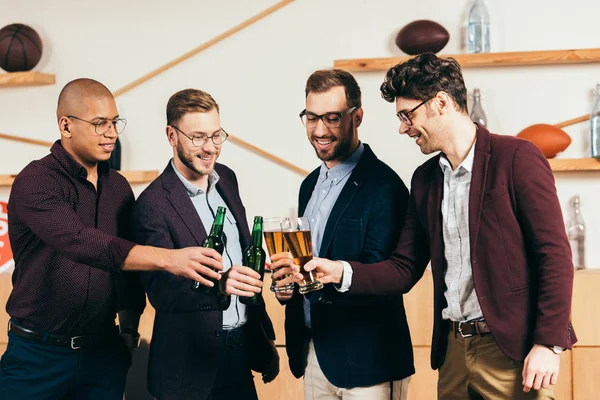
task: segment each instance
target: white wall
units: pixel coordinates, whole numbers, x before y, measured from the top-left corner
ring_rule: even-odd
[[[309,171],[318,165],[297,115],[304,107],[303,86],[309,74],[316,69],[331,67],[334,59],[401,55],[392,43],[397,31],[412,19],[434,19],[446,27],[452,36],[443,53],[459,52],[468,0],[326,0],[299,0],[117,99],[120,112],[129,122],[123,140],[123,169],[162,169],[172,153],[164,137],[165,105],[172,92],[192,86],[210,92],[220,104],[224,129]],[[172,1],[65,0],[45,1],[23,0],[0,0],[0,27],[17,21],[33,26],[44,39],[44,55],[36,70],[57,74],[57,85],[31,88],[0,89],[0,132],[47,140],[59,138],[54,115],[57,96],[64,83],[79,77],[93,77],[115,90],[276,3],[272,0]],[[465,70],[467,88],[480,87],[491,131],[512,135],[535,122],[554,123],[590,112],[592,87],[600,78],[600,64],[590,65],[473,69]],[[492,22],[492,51],[511,51],[600,47],[597,20],[600,4],[597,0],[502,0],[488,0]],[[228,142],[220,158],[237,172],[249,216],[292,214],[301,177]],[[426,159],[410,139],[398,136],[393,106],[380,99],[379,88],[384,72],[354,74],[362,87],[365,119],[360,131],[362,140],[372,145],[377,154],[409,182],[413,170]],[[600,212],[596,201],[600,188],[600,173],[571,173],[557,175],[557,186],[563,209],[572,195],[581,194],[587,226],[588,265],[600,268]],[[5,141],[0,142],[0,174],[16,173],[32,159],[45,155],[47,149]],[[563,157],[584,157],[589,155],[588,124],[581,124],[567,129],[574,141]],[[9,189],[0,187],[0,200],[7,200]]]

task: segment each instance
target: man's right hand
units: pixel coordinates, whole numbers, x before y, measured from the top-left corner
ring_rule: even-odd
[[[217,281],[221,279],[221,275],[216,271],[221,271],[223,268],[221,255],[213,249],[201,247],[190,247],[176,250],[170,250],[164,269],[172,274],[191,279],[198,282],[202,285],[210,287],[214,287],[214,283],[205,278],[209,278]]]
[[[327,259],[321,258],[314,258],[306,264],[305,263],[304,269],[307,271],[316,271],[316,278],[324,284],[330,283],[339,284],[341,283],[343,278],[344,266],[341,261],[332,261]]]
[[[303,277],[298,266],[294,262],[292,255],[288,252],[281,252],[283,253],[278,253],[271,256],[271,263],[268,268],[273,271],[272,278],[277,285],[281,287],[291,283],[297,283],[302,281]],[[287,291],[275,292],[276,298],[281,302],[286,302],[293,296],[293,290]]]

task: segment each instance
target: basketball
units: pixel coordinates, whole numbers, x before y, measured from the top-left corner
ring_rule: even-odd
[[[566,132],[559,128],[548,124],[536,124],[523,129],[519,134],[518,132],[517,137],[531,141],[540,148],[546,158],[553,158],[560,152],[564,151],[571,143],[571,137]]]
[[[28,71],[34,68],[40,60],[42,55],[42,42],[40,36],[31,27],[21,24],[12,24],[4,27],[0,31],[0,68],[8,72],[13,72]]]

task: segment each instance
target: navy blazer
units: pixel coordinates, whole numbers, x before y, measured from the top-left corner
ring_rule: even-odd
[[[221,340],[215,333],[222,328],[223,314],[229,303],[229,297],[219,297],[198,293],[191,290],[192,281],[166,272],[144,272],[141,277],[150,302],[156,311],[148,365],[148,389],[152,395],[162,400],[171,399],[203,399],[207,397],[214,383],[219,365]],[[135,204],[133,230],[137,243],[172,249],[199,246],[207,236],[207,232],[187,193],[183,184],[169,162],[163,173],[144,190]],[[248,320],[244,327],[248,340],[249,360],[252,368],[261,372],[268,366],[274,356],[269,340],[274,340],[274,329],[263,305],[248,308]],[[243,249],[250,243],[250,236],[244,207],[240,198],[236,176],[232,170],[221,164],[216,164],[215,169],[220,177],[216,188],[227,204],[228,212],[235,217],[240,235],[239,239]]]
[[[291,371],[298,378],[303,376],[307,364],[308,344],[312,337],[319,364],[324,374],[332,385],[344,388],[366,386],[404,378],[414,373],[412,346],[401,295],[381,296],[351,296],[337,292],[332,285],[326,285],[319,297],[322,301],[311,306],[312,331],[307,329],[304,321],[303,298],[296,290],[291,300],[286,303],[286,345]],[[365,144],[365,150],[334,205],[326,225],[319,255],[325,259],[359,261],[367,263],[386,259],[390,254],[402,228],[409,195],[406,186],[394,171],[376,157],[369,146]],[[303,215],[320,173],[318,167],[302,183],[299,196],[299,215]]]

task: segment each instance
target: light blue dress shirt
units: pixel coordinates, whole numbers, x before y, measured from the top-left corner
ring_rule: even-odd
[[[177,169],[171,159],[172,167],[184,186],[188,195],[198,214],[208,234],[216,215],[217,208],[220,206],[227,208],[226,203],[216,189],[216,185],[219,180],[219,176],[214,169],[208,179],[209,183],[207,193],[198,188],[187,180]],[[222,261],[223,263],[223,272],[227,271],[233,265],[242,265],[242,250],[239,238],[239,232],[236,221],[232,213],[228,210],[226,213],[223,230],[225,238],[227,238]],[[231,301],[229,306],[223,313],[223,329],[228,330],[240,327],[246,323],[247,319],[247,315],[246,306],[239,302],[239,298],[235,295],[231,295]]]
[[[343,188],[364,152],[364,145],[360,142],[358,147],[352,154],[339,164],[329,169],[324,162],[321,166],[318,179],[304,213],[304,216],[308,218],[310,223],[311,229],[313,252],[313,257],[320,257],[319,253],[326,225],[332,210]],[[311,328],[310,309],[310,303],[306,297],[304,299],[304,307],[305,323],[307,327]],[[344,277],[344,281],[348,280],[351,281],[352,275],[352,269],[347,274],[345,267]]]

